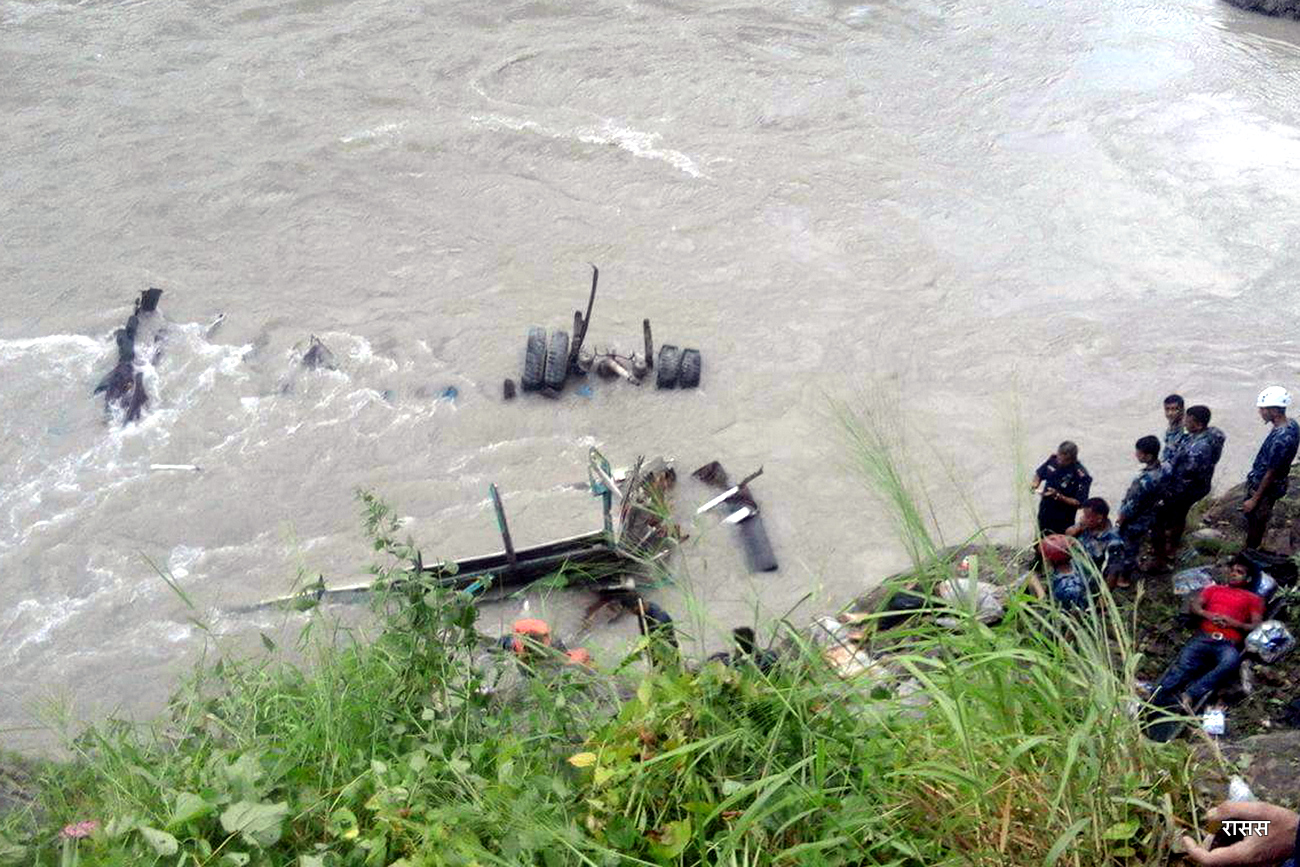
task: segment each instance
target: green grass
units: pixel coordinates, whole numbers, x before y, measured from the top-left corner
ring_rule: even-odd
[[[917,865],[1164,864],[1179,818],[1192,815],[1186,749],[1145,742],[1130,712],[1136,653],[1109,596],[1089,616],[1069,619],[1030,597],[1013,597],[1004,621],[990,628],[968,617],[952,630],[928,622],[889,633],[892,650],[868,676],[841,680],[794,624],[774,623],[785,649],[782,663],[765,674],[749,667],[643,668],[641,646],[599,671],[542,663],[531,676],[483,646],[472,601],[463,595],[412,585],[376,602],[379,626],[374,636],[344,631],[316,613],[292,662],[276,647],[257,660],[213,653],[177,691],[166,715],[150,728],[101,723],[68,742],[74,759],[38,770],[39,803],[0,822],[0,864],[330,865]],[[843,405],[837,414],[863,475],[888,506],[921,574],[937,575],[947,568],[925,512],[915,504],[891,438]],[[382,502],[366,496],[366,523],[385,578],[417,557]],[[85,819],[101,825],[77,844],[59,840],[59,828]],[[998,577],[997,557],[981,558],[981,574]]]

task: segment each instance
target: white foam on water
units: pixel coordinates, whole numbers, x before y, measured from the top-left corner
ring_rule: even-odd
[[[79,597],[60,594],[41,599],[31,598],[20,600],[12,609],[14,616],[10,623],[0,635],[6,636],[3,646],[10,660],[16,661],[26,646],[45,644],[64,626],[83,610],[98,608],[99,598],[107,595],[117,597],[121,592],[121,581],[108,569],[87,565],[86,573],[101,578],[89,593]],[[16,636],[9,635],[15,626],[21,626]]]
[[[357,132],[340,136],[339,141],[344,144],[365,143],[375,143],[386,144],[396,140],[398,133],[408,124],[404,122],[386,123],[370,129],[364,129]]]
[[[692,158],[678,150],[659,147],[662,133],[643,131],[624,126],[612,119],[604,119],[599,127],[582,127],[570,130],[558,130],[533,121],[496,114],[485,115],[471,115],[470,120],[477,125],[492,129],[534,133],[557,139],[574,140],[589,144],[613,145],[639,158],[662,161],[694,178],[707,178]]]
[[[205,549],[201,547],[178,545],[172,551],[168,558],[167,567],[170,574],[173,578],[179,580],[189,576],[190,570],[204,555]]]
[[[31,353],[51,354],[58,358],[66,359],[77,355],[86,356],[93,360],[107,352],[103,342],[86,335],[76,335],[56,334],[41,337],[9,339],[0,340],[0,362],[10,361],[23,355]]]
[[[599,144],[613,144],[640,158],[663,161],[692,177],[701,178],[706,177],[690,157],[678,150],[661,148],[656,145],[662,138],[662,134],[647,132],[617,125],[614,121],[606,119],[599,132],[591,132],[579,135],[579,139],[584,142]]]

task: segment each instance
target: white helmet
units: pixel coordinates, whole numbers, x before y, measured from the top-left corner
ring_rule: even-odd
[[[1257,407],[1274,407],[1285,408],[1289,406],[1291,402],[1291,396],[1287,390],[1280,386],[1269,386],[1260,393],[1257,400]]]

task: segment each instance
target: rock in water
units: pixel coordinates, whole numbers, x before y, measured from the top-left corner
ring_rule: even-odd
[[[1300,0],[1226,0],[1229,4],[1237,7],[1270,15],[1287,17],[1300,19]]]

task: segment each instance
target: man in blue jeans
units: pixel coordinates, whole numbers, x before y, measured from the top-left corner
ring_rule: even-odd
[[[1238,667],[1241,655],[1240,649],[1246,633],[1254,629],[1262,622],[1265,605],[1263,598],[1245,589],[1251,574],[1250,561],[1237,554],[1230,562],[1226,585],[1214,584],[1205,588],[1191,606],[1192,612],[1201,618],[1199,633],[1185,645],[1178,658],[1159,683],[1152,698],[1152,704],[1171,706],[1181,692],[1184,696],[1188,710],[1193,709],[1229,675]]]

